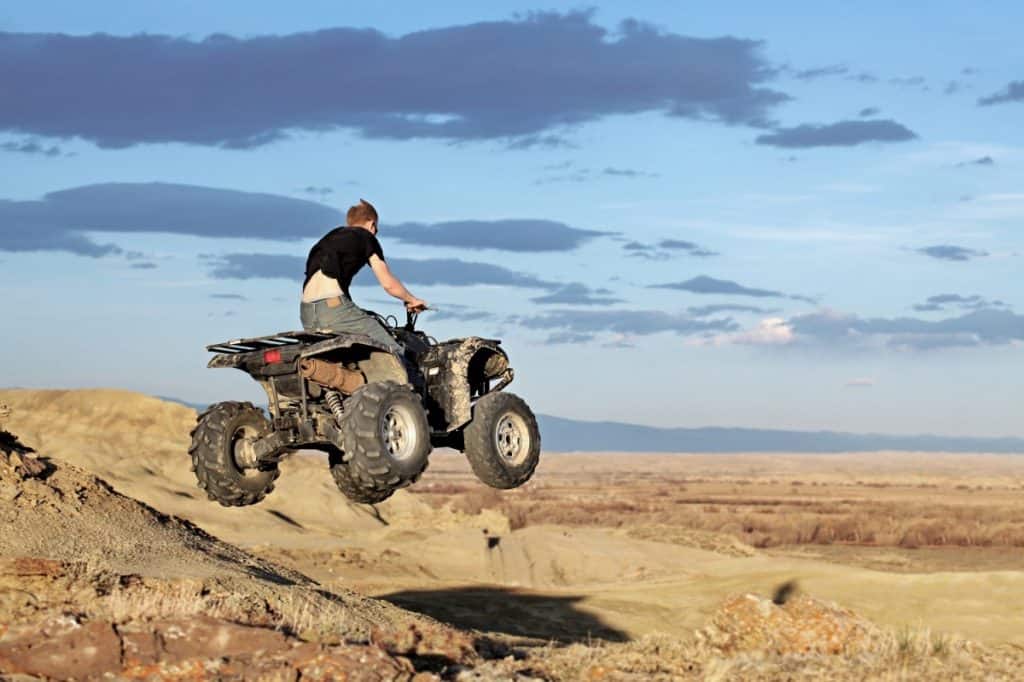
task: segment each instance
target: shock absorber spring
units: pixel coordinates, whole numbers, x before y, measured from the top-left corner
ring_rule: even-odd
[[[340,427],[341,425],[343,414],[342,399],[340,394],[337,391],[329,390],[325,394],[325,400],[328,407],[333,415],[338,426]]]

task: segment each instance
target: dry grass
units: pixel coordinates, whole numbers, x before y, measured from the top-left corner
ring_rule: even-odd
[[[971,466],[968,459],[958,471],[938,467],[945,473],[925,479],[914,469],[887,471],[868,455],[854,472],[850,460],[835,456],[804,457],[800,472],[748,471],[738,477],[736,458],[718,458],[718,472],[702,471],[700,475],[683,476],[675,471],[630,470],[627,455],[598,462],[603,470],[579,472],[582,464],[592,461],[583,456],[562,456],[531,483],[516,491],[495,491],[478,484],[456,460],[448,460],[440,467],[433,467],[431,483],[412,488],[412,492],[436,506],[449,505],[470,515],[485,509],[500,509],[516,527],[544,524],[616,527],[671,526],[687,530],[725,533],[755,548],[800,545],[849,545],[911,549],[923,547],[1024,548],[1024,489],[1016,467],[1024,470],[1024,463],[997,461],[998,467]],[[683,464],[687,458],[666,456],[660,464],[662,469]]]
[[[963,640],[935,634],[927,629],[905,629],[896,631],[881,631],[868,650],[854,656],[793,654],[785,655],[756,651],[729,655],[696,639],[682,639],[653,634],[625,644],[599,642],[550,648],[531,657],[532,668],[555,680],[601,679],[610,680],[848,680],[881,680],[904,681],[928,679],[959,680],[1016,680],[1024,660],[1020,650],[1009,648],[993,649]]]

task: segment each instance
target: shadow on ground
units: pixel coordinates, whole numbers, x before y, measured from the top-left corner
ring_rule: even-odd
[[[494,587],[463,587],[437,590],[410,590],[377,596],[407,610],[424,614],[459,628],[476,629],[482,631],[567,642],[586,641],[596,639],[618,642],[630,641],[626,633],[606,624],[596,616],[579,609],[575,605],[584,597],[573,595],[541,595]]]

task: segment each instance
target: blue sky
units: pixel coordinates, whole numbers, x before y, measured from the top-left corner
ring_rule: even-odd
[[[1024,50],[1016,36],[1024,10],[1016,3],[892,5],[877,3],[706,3],[636,2],[591,7],[506,3],[303,3],[301,12],[269,3],[6,3],[0,14],[0,313],[6,321],[0,384],[39,387],[117,386],[197,401],[262,397],[243,373],[206,370],[206,343],[296,328],[300,265],[310,245],[360,196],[379,207],[384,251],[413,291],[441,309],[422,322],[435,336],[500,335],[518,372],[514,388],[542,413],[668,426],[710,425],[964,435],[1024,435],[1019,417],[1024,376],[1024,236]],[[352,293],[365,306],[396,314],[400,309],[366,278]]]

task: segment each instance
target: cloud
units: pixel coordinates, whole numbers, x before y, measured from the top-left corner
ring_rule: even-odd
[[[499,266],[450,258],[417,260],[411,259],[388,258],[391,268],[403,282],[414,285],[433,285],[466,286],[481,285],[504,286],[552,291],[562,288],[560,284],[540,279],[531,275],[512,271]],[[305,259],[297,256],[259,253],[230,253],[204,258],[211,278],[226,280],[273,279],[302,280],[305,266]],[[356,285],[375,286],[376,282],[371,272],[365,267],[355,279]]]
[[[827,311],[821,311],[792,318],[788,323],[793,331],[795,340],[822,343],[828,345],[855,345],[867,346],[880,344],[899,349],[924,350],[953,347],[990,346],[1024,341],[1024,317],[1008,310],[978,309],[957,317],[934,321],[906,317],[894,318],[864,318]]]
[[[779,291],[752,288],[744,286],[732,281],[717,279],[702,275],[686,281],[651,285],[647,287],[685,291],[701,295],[712,294],[737,295],[744,296],[770,298],[786,298],[810,302],[815,302],[807,297],[795,295],[789,295]]]
[[[879,114],[881,110],[876,107],[869,107],[861,109],[858,113],[858,116],[862,118],[870,118]]]
[[[230,293],[212,293],[209,298],[226,300],[247,301],[248,299],[247,297],[240,294]]]
[[[873,378],[868,378],[855,378],[846,382],[844,386],[848,388],[873,388],[876,382]]]
[[[0,201],[0,251],[68,251],[82,255],[97,256],[121,253],[117,246],[96,244],[84,232],[166,233],[216,238],[255,238],[285,241],[316,238],[345,220],[340,210],[313,201],[270,194],[167,183],[105,183],[51,192],[38,201]],[[613,233],[574,228],[555,221],[522,219],[491,221],[458,221],[433,224],[407,223],[382,227],[381,237],[413,244],[527,252],[563,251],[573,249],[591,239]]]
[[[987,106],[1004,103],[1024,101],[1024,81],[1012,81],[1001,91],[986,97],[981,98],[977,101],[980,106]]]
[[[829,66],[806,69],[797,71],[793,73],[794,77],[800,80],[812,80],[829,76],[845,75],[849,73],[849,67],[842,65],[829,65]]]
[[[889,83],[901,87],[923,87],[927,90],[926,83],[926,79],[922,76],[913,76],[909,77],[895,77],[889,79]]]
[[[112,149],[139,144],[177,142],[243,149],[272,143],[298,130],[319,131],[348,128],[370,138],[474,140],[505,139],[517,146],[557,145],[563,140],[552,131],[614,115],[659,112],[670,117],[760,126],[767,124],[772,108],[790,97],[762,85],[777,73],[763,59],[758,41],[730,37],[696,38],[660,30],[635,20],[626,20],[613,32],[594,23],[592,12],[542,12],[507,20],[433,28],[393,38],[375,29],[341,27],[304,33],[237,38],[219,33],[198,41],[161,35],[0,34],[0,91],[20,93],[0,110],[0,129],[65,138],[80,137]]]
[[[937,259],[950,261],[963,262],[976,258],[986,257],[990,254],[985,251],[971,249],[964,247],[952,245],[934,245],[915,249],[919,253]]]
[[[136,262],[132,263],[130,267],[134,269],[144,270],[148,270],[157,269],[157,264],[150,262]]]
[[[694,317],[705,317],[723,312],[740,312],[762,314],[770,314],[778,311],[753,306],[734,304],[710,304],[712,305],[687,307],[687,312]]]
[[[547,220],[521,220],[476,221],[472,220],[445,222],[428,225],[416,223],[406,223],[390,227],[384,224],[381,229],[381,239],[395,239],[404,243],[434,246],[446,246],[477,250],[492,249],[516,252],[547,252],[571,250],[594,238],[608,235],[613,233],[574,228],[559,222]]]
[[[1000,300],[990,300],[978,295],[963,296],[958,294],[939,294],[928,297],[925,303],[912,306],[913,310],[920,312],[937,312],[944,311],[949,306],[953,306],[963,310],[975,310],[987,308],[1009,308],[1007,304]]]
[[[601,172],[603,175],[616,177],[629,178],[658,178],[660,174],[651,172],[625,168],[606,167]]]
[[[544,341],[545,345],[581,344],[593,341],[598,335],[591,333],[567,332],[556,332],[549,335]]]
[[[35,140],[28,139],[20,141],[8,141],[0,144],[0,150],[10,152],[44,156],[49,157],[57,157],[63,155],[62,149],[55,145],[46,146]]]
[[[655,244],[649,244],[636,241],[630,241],[623,245],[623,250],[630,252],[628,256],[644,258],[650,260],[665,260],[676,254],[672,252],[686,252],[689,256],[700,257],[707,257],[719,255],[717,252],[706,249],[692,242],[674,239],[664,239]]]
[[[437,304],[431,303],[430,322],[441,321],[458,321],[463,322],[492,320],[495,316],[493,313],[481,310],[474,309],[461,304],[443,303]],[[389,301],[388,304],[394,303]]]
[[[985,156],[969,161],[960,162],[956,164],[957,167],[978,166],[994,166],[995,162],[992,156]]]
[[[117,246],[97,244],[84,234],[88,232],[165,233],[205,237],[256,238],[279,240],[295,240],[321,234],[339,222],[342,215],[336,210],[315,202],[268,194],[164,183],[109,183],[84,186],[48,193],[39,201],[20,201],[0,200],[0,251],[65,251],[90,256],[116,254],[122,252]]]
[[[800,148],[842,146],[854,146],[870,142],[898,142],[916,139],[917,135],[903,125],[893,120],[845,120],[830,124],[805,124],[790,128],[777,128],[772,132],[758,136],[755,141],[757,144],[788,148]]]
[[[640,336],[668,332],[683,336],[738,330],[738,326],[732,319],[710,320],[700,320],[684,314],[675,314],[657,310],[581,310],[563,309],[534,316],[514,318],[516,323],[529,329],[552,330],[584,334],[614,333]]]
[[[625,179],[658,178],[660,174],[641,170],[626,168],[607,167],[601,170],[597,170],[586,168],[580,168],[568,171],[572,165],[571,161],[563,164],[556,164],[544,168],[548,170],[564,170],[569,172],[560,174],[544,176],[534,181],[533,185],[544,185],[558,183],[581,183],[600,179],[602,177],[611,177]]]
[[[580,283],[569,283],[548,294],[531,299],[532,302],[542,304],[587,305],[609,305],[621,302],[622,299],[610,296],[611,292],[605,289],[594,290]]]
[[[873,74],[866,72],[861,72],[847,76],[847,79],[853,81],[866,84],[878,82],[879,78]]]
[[[307,194],[322,197],[332,194],[334,191],[332,188],[324,186],[314,186],[310,185],[305,187],[302,191]]]

